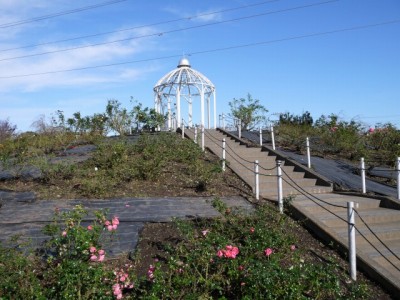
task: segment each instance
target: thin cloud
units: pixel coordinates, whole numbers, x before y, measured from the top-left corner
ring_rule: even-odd
[[[220,13],[213,13],[214,11],[218,11],[218,9],[209,9],[202,11],[198,10],[194,12],[184,11],[180,8],[169,6],[164,8],[164,12],[165,11],[176,16],[180,18],[185,18],[189,21],[200,23],[208,22],[221,21],[222,19],[222,14]]]
[[[64,52],[57,52],[45,55],[0,62],[0,77],[6,77],[15,75],[41,73],[81,68],[103,64],[112,63],[117,61],[130,60],[134,57],[155,47],[156,38],[147,38],[145,39],[128,41],[78,49]],[[127,76],[127,74],[135,74],[136,69],[127,67],[123,68],[114,67],[116,68],[99,69],[49,74],[45,75],[22,77],[6,79],[1,79],[0,91],[4,92],[11,89],[15,89],[29,91],[36,91],[48,87],[75,85],[83,86],[106,82],[118,78],[121,80],[139,78],[136,76]],[[14,56],[20,56],[43,52],[50,52],[59,50],[65,47],[47,45],[34,50],[21,50]],[[119,33],[115,36],[108,36],[105,41],[118,39],[126,37],[148,34],[151,30],[143,28],[132,33]],[[85,42],[71,44],[66,47],[75,47],[84,46]]]

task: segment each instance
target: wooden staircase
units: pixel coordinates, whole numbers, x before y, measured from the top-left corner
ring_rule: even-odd
[[[222,141],[225,137],[226,147],[225,145],[227,166],[237,174],[255,191],[254,161],[258,159],[259,167],[259,174],[260,197],[276,200],[278,196],[277,173],[277,168],[276,168],[278,157],[273,153],[257,147],[249,147],[232,137],[230,137],[217,130],[207,129],[205,133],[205,147],[214,154],[222,158]],[[299,194],[298,186],[307,193],[315,194],[332,192],[332,185],[328,182],[314,176],[314,178],[302,170],[302,167],[289,160],[282,160],[283,197]],[[185,134],[188,138],[193,139],[195,135],[193,129],[185,129]],[[291,180],[295,180],[295,183]]]
[[[279,153],[267,147],[249,147],[246,142],[219,130],[211,130],[207,129],[205,135],[205,147],[222,159],[222,138],[226,140],[226,161],[228,166],[250,186],[254,189],[254,161],[258,159],[260,178],[260,197],[271,200],[277,201],[277,179],[276,160],[282,161],[283,179],[283,196],[292,196],[292,212],[296,218],[303,220],[306,226],[327,243],[334,242],[343,253],[347,254],[348,242],[347,202],[355,202],[357,213],[355,219],[356,228],[357,268],[370,276],[380,283],[398,299],[400,298],[400,202],[389,199],[380,199],[364,197],[360,195],[337,194],[333,193],[332,183],[310,170],[283,156]],[[194,130],[185,128],[185,136],[194,140]],[[197,143],[201,144],[201,138],[199,134]]]

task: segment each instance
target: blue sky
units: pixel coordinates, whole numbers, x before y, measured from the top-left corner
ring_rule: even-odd
[[[131,95],[145,106],[153,107],[153,87],[162,76],[174,69],[183,54],[187,55],[192,67],[209,78],[217,89],[217,114],[229,113],[228,102],[235,98],[245,97],[249,93],[267,108],[271,119],[276,119],[276,114],[287,112],[299,115],[308,110],[315,119],[322,115],[336,114],[345,120],[355,119],[368,125],[390,122],[400,128],[400,0],[343,0],[339,1],[293,0],[268,1],[256,0],[203,0],[145,1],[129,0],[107,5],[98,5],[111,1],[103,0],[90,1],[44,0],[0,0],[0,120],[8,119],[21,131],[32,130],[31,124],[42,116],[49,118],[57,110],[62,110],[67,118],[79,110],[83,116],[104,112],[108,99],[116,99],[129,108]],[[77,9],[82,11],[31,22],[20,22],[47,15]],[[105,65],[111,66],[64,72],[52,72]],[[369,26],[391,21],[397,22],[378,26]],[[339,30],[367,26],[361,30]],[[80,9],[94,5],[99,7],[85,10]],[[222,22],[245,17],[249,18],[227,22]],[[75,38],[89,35],[98,35],[94,37]],[[233,47],[261,43],[246,47]],[[97,46],[84,47],[92,44],[102,44]],[[52,42],[71,39],[63,42]],[[48,73],[41,75],[29,74]]]

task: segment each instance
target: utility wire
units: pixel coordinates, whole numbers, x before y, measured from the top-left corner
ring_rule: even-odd
[[[66,39],[36,44],[23,46],[19,47],[4,49],[0,49],[0,52],[34,47],[58,43],[75,40],[86,38],[94,37],[121,32],[137,29],[171,23],[187,20],[190,20],[198,18],[215,14],[221,13],[253,7],[263,5],[269,3],[280,1],[281,0],[268,0],[270,1],[265,1],[238,7],[221,10],[212,12],[195,15],[181,18],[164,21],[137,26],[118,30],[82,36]]]
[[[365,25],[346,28],[303,35],[289,37],[280,39],[257,42],[212,49],[192,52],[185,55],[190,56],[203,54],[212,53],[231,50],[264,45],[294,40],[314,37],[321,36],[338,33],[364,29],[398,23],[400,23],[400,18],[395,20],[387,21],[379,23]],[[77,68],[60,70],[26,74],[8,76],[4,76],[0,77],[0,79],[7,79],[25,77],[51,74],[84,70],[108,67],[121,65],[132,64],[143,62],[153,61],[173,58],[182,57],[181,53],[176,55],[171,55],[137,60],[125,62],[107,64],[103,65],[92,66]]]
[[[9,23],[1,24],[0,25],[0,29],[5,28],[7,28],[38,21],[65,15],[79,12],[105,6],[127,1],[128,0],[113,0],[115,1],[110,1],[102,3],[84,7],[68,10],[55,13],[24,20]]]
[[[339,208],[343,208],[346,209],[347,207],[345,206],[333,204],[321,199],[310,193],[303,188],[298,184],[287,174],[283,168],[281,168],[282,171],[296,187],[294,188],[298,191],[300,191],[304,194],[303,195],[307,194],[313,197],[317,200],[328,205]],[[289,182],[283,178],[283,180],[285,180],[289,185]],[[294,186],[290,184],[293,188]]]
[[[62,49],[49,51],[38,53],[0,59],[0,61],[5,61],[17,59],[26,58],[56,53],[69,51],[91,47],[106,45],[115,43],[124,42],[136,39],[159,36],[163,36],[163,35],[177,32],[190,30],[200,28],[217,25],[225,23],[239,21],[263,16],[272,14],[285,12],[300,9],[326,4],[339,1],[340,0],[332,0],[328,1],[311,4],[295,7],[287,9],[273,11],[236,18],[204,24],[192,26],[184,28],[170,30],[151,34],[147,34],[133,37],[104,42],[86,45],[73,47]]]

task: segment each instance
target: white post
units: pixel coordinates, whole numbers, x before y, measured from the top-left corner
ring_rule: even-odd
[[[396,169],[397,171],[397,200],[400,200],[400,157],[397,157]]]
[[[226,142],[225,138],[223,138],[222,143],[222,170],[225,171],[226,167],[226,152],[225,148],[226,146]]]
[[[277,160],[279,161],[276,162],[277,166],[277,175],[278,193],[278,202],[279,210],[282,215],[283,212],[283,198],[282,179],[282,172],[281,167],[282,161]]]
[[[238,123],[238,131],[239,139],[241,139],[241,121],[239,118]]]
[[[310,148],[309,138],[307,136],[306,141],[307,157],[307,164],[308,168],[311,168],[311,163]]]
[[[354,206],[354,202],[347,202],[348,224],[348,236],[349,246],[348,244],[349,250],[349,257],[350,271],[350,275],[353,281],[356,281],[356,248],[355,231],[355,227]]]
[[[260,139],[260,146],[264,145],[263,144],[262,132],[262,128],[260,127],[259,131]]]
[[[364,159],[362,156],[360,165],[361,171],[362,188],[362,193],[364,194],[366,193],[366,189],[365,172],[365,164]]]
[[[197,145],[197,139],[198,131],[197,126],[195,126],[194,131],[194,141]]]
[[[274,131],[272,124],[270,128],[271,133],[271,137],[272,145],[273,150],[275,150],[275,146]]]
[[[203,153],[205,150],[205,142],[204,137],[205,139],[204,132],[204,126],[202,125],[201,129],[202,143],[202,148],[201,146]]]
[[[182,134],[182,138],[183,140],[185,136],[184,135],[185,128],[184,124],[184,120],[182,117],[182,124],[181,122],[182,126],[181,124]]]
[[[259,164],[258,160],[255,160],[254,163],[255,182],[255,194],[256,200],[259,200]]]

